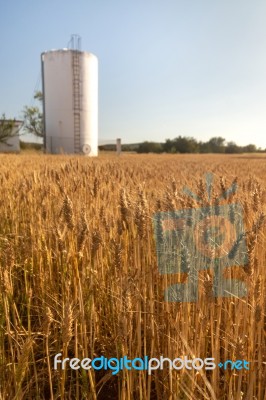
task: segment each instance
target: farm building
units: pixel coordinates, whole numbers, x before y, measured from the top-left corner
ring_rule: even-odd
[[[16,120],[6,120],[0,119],[0,153],[11,153],[9,152],[15,153],[20,152],[20,148],[19,131],[23,123],[22,121]]]

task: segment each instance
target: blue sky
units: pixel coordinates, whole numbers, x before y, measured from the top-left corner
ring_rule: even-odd
[[[40,55],[42,51],[66,47],[72,33],[78,33],[82,38],[82,49],[94,53],[99,59],[99,140],[121,138],[124,143],[137,142],[147,140],[161,141],[181,135],[192,136],[199,140],[205,140],[218,135],[243,145],[251,143],[266,149],[266,2],[262,0],[162,0],[75,0],[0,0],[1,23],[0,28],[0,114],[4,113],[9,117],[21,118],[23,106],[31,104],[35,87],[40,89]]]

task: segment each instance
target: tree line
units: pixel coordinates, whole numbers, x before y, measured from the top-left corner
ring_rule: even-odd
[[[251,144],[244,146],[240,146],[232,141],[226,142],[226,139],[219,137],[214,137],[207,141],[208,142],[198,141],[194,137],[179,136],[174,139],[166,139],[165,143],[151,142],[147,141],[140,143],[136,149],[137,153],[170,153],[174,154],[179,153],[183,154],[188,153],[224,153],[228,154],[243,153],[259,152],[266,151],[256,147],[257,145]]]

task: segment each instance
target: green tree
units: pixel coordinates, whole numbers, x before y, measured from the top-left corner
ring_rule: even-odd
[[[258,150],[256,146],[257,145],[251,144],[248,145],[243,147],[243,151],[246,152],[251,152],[249,153],[255,152],[259,151]]]
[[[18,135],[18,132],[14,130],[15,124],[15,120],[7,120],[5,116],[5,114],[3,114],[0,120],[0,143],[3,143],[9,146],[12,146],[7,142],[9,138],[13,137]]]
[[[174,147],[173,141],[170,139],[166,139],[164,144],[163,145],[163,150],[168,153],[174,152],[175,153],[176,151]],[[173,152],[172,150],[173,148]]]
[[[212,153],[224,153],[225,151],[225,139],[221,137],[213,137],[207,142],[209,146]]]
[[[184,137],[180,136],[173,140],[173,144],[176,150],[176,152],[183,153],[197,153],[199,149],[197,141],[194,138],[190,137]]]
[[[146,142],[140,143],[140,144],[137,150],[138,153],[151,153],[149,152],[156,153],[162,153],[163,151],[163,147],[160,143],[152,142],[144,141]]]
[[[204,142],[200,141],[199,144],[199,152],[202,153],[211,153],[211,144],[210,146],[209,142]]]
[[[44,129],[43,114],[38,106],[25,106],[23,112],[24,124],[24,128],[27,132],[35,135],[38,137],[44,137]],[[43,100],[43,96],[42,92],[38,91],[36,93],[35,91],[34,99],[38,100],[40,102],[44,101]]]
[[[236,142],[231,141],[229,142],[228,142],[225,149],[225,153],[231,154],[240,153],[242,152],[242,148],[235,143]]]
[[[195,139],[191,137],[184,137],[180,136],[172,140],[168,139],[167,138],[163,146],[163,150],[168,153],[197,153],[199,150],[199,144],[196,139]]]

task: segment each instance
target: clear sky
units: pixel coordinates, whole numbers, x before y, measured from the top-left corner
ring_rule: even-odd
[[[31,104],[35,88],[41,89],[40,80],[40,55],[42,51],[66,47],[72,33],[78,33],[82,38],[82,50],[93,52],[99,59],[99,136],[101,140],[121,137],[125,144],[147,140],[161,141],[181,135],[192,136],[199,140],[205,140],[218,135],[242,145],[252,143],[266,149],[266,0],[84,0],[0,0],[0,114],[4,113],[9,117],[21,118],[23,106]]]

